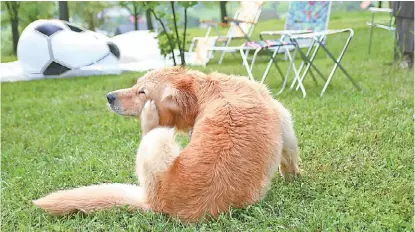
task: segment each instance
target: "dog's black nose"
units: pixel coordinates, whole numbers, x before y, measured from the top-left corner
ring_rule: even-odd
[[[107,95],[107,99],[109,104],[112,104],[115,100],[116,99],[115,94],[111,93],[108,93]]]

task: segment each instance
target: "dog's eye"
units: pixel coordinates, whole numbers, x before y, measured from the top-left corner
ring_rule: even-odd
[[[141,90],[137,93],[141,94],[145,94],[145,91],[143,90]]]

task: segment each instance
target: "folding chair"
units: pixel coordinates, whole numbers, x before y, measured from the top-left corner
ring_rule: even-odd
[[[208,48],[214,47],[219,45],[221,47],[228,47],[233,39],[249,39],[254,31],[256,23],[257,23],[262,10],[262,8],[264,1],[241,1],[239,8],[236,12],[233,18],[225,17],[225,18],[231,25],[224,25],[220,23],[212,21],[201,21],[209,25],[208,29],[204,37],[193,37],[191,45],[189,49],[189,53],[192,53],[193,48],[196,46],[197,51],[199,46],[199,52],[203,55],[203,59],[199,57],[198,61],[202,63],[208,63],[213,56],[212,50],[208,50]],[[221,35],[217,27],[219,26],[229,26],[229,29],[226,35]],[[235,52],[235,50],[221,50],[221,55],[218,63],[221,64],[223,61],[226,52]],[[216,33],[216,36],[210,36],[212,29],[213,28]]]
[[[370,22],[366,22],[366,24],[370,27],[369,40],[368,54],[370,54],[371,50],[372,39],[373,29],[374,27],[383,29],[394,32],[395,30],[394,24],[393,20],[394,18],[392,14],[392,9],[390,8],[382,8],[370,7],[369,10],[372,14],[371,20]],[[375,22],[375,14],[376,14],[379,13],[389,14],[389,18],[388,22]]]
[[[295,66],[294,62],[297,50],[296,41],[267,40],[261,41],[249,41],[247,42],[239,48],[240,53],[243,60],[243,64],[247,70],[249,79],[255,80],[252,73],[252,70],[255,63],[255,59],[258,53],[262,50],[266,50],[271,57],[266,68],[262,77],[260,83],[263,83],[265,79],[268,74],[273,63],[283,79],[283,84],[280,90],[277,95],[281,93],[284,89],[291,70],[292,68],[294,72],[294,79],[298,79],[299,87],[303,93],[303,97],[305,97],[306,93],[304,88],[302,84],[299,80],[299,74]],[[283,73],[281,69],[277,63],[276,56],[280,51],[281,47],[286,55],[289,61],[289,66],[285,75]],[[252,60],[251,65],[248,64],[248,57],[249,51],[254,50],[254,57]],[[294,47],[295,48],[290,50],[290,47]],[[290,53],[294,50],[293,54]]]
[[[248,72],[249,77],[253,79],[252,71],[257,55],[262,49],[266,49],[271,57],[261,79],[261,84],[267,76],[272,65],[275,65],[280,75],[284,78],[282,88],[277,94],[279,94],[284,90],[291,68],[294,72],[294,82],[299,82],[298,87],[303,91],[303,97],[305,97],[306,93],[304,88],[299,80],[299,73],[295,66],[294,61],[297,50],[301,48],[308,48],[307,54],[310,54],[311,50],[315,43],[314,43],[312,38],[299,38],[295,40],[290,40],[290,35],[303,34],[327,30],[331,7],[331,2],[327,1],[319,1],[315,2],[311,1],[305,1],[301,2],[297,1],[290,2],[290,5],[284,31],[264,31],[259,34],[262,41],[256,41],[252,43],[246,43],[239,49],[243,60],[243,63]],[[286,74],[284,76],[277,62],[276,55],[281,52],[284,52],[290,63]],[[250,50],[255,50],[250,67],[247,61]],[[279,35],[280,37],[275,40],[264,40],[263,35],[272,36]],[[303,63],[300,69],[302,69],[304,64]],[[294,50],[293,54],[289,53]]]
[[[281,46],[285,48],[285,53],[289,55],[289,50],[286,46],[295,46],[294,51],[294,58],[297,51],[301,55],[302,61],[299,70],[296,69],[293,58],[289,56],[290,64],[287,73],[285,76],[282,88],[279,93],[282,92],[286,84],[290,68],[294,69],[294,79],[291,85],[291,90],[297,82],[296,91],[300,88],[303,93],[303,97],[307,96],[302,82],[309,72],[315,81],[317,80],[311,70],[312,67],[325,82],[323,89],[320,95],[322,97],[330,82],[337,68],[341,69],[356,88],[361,89],[340,63],[346,51],[354,33],[352,29],[331,30],[327,30],[330,11],[331,6],[331,2],[292,2],[290,5],[290,14],[295,15],[287,18],[286,30],[273,32],[261,32],[261,40],[263,35],[281,35],[280,39],[278,44],[273,46],[260,46],[255,52],[251,67],[248,66],[246,56],[242,55],[245,48],[241,48],[241,55],[244,61],[244,64],[251,78],[253,78],[251,72],[255,61],[255,57],[259,50],[264,48],[269,49],[273,47],[277,47],[272,54],[271,58],[265,71],[261,81],[263,81],[268,73],[270,68],[273,64],[277,67],[280,74],[281,74],[275,58]],[[326,46],[326,36],[346,32],[350,33],[339,56],[336,59]],[[330,59],[335,63],[327,79],[316,66],[313,62],[320,48],[322,48]],[[308,47],[307,52],[303,53],[302,48]],[[301,77],[298,76],[302,73]]]
[[[298,72],[303,71],[302,76],[299,78],[295,78],[291,86],[291,89],[297,81],[298,83],[296,90],[303,87],[302,83],[306,75],[310,70],[311,67],[316,71],[325,82],[324,86],[320,94],[322,96],[327,88],[337,68],[340,68],[346,76],[353,84],[358,90],[362,90],[359,86],[350,75],[346,70],[340,63],[347,49],[354,34],[354,32],[351,28],[336,30],[325,30],[323,31],[304,34],[300,34],[294,35],[289,36],[291,41],[299,48],[297,41],[300,39],[313,39],[313,44],[310,48],[315,47],[314,52],[310,55],[310,50],[305,53],[299,49],[297,50],[301,55],[303,61]],[[324,42],[328,35],[338,34],[341,33],[349,33],[348,37],[345,43],[339,56],[336,59],[327,47]],[[324,76],[321,72],[313,63],[313,62],[320,47],[322,48],[329,57],[334,63],[334,65],[327,79]],[[302,69],[305,63],[307,64],[303,70]],[[316,44],[316,46],[313,45]]]

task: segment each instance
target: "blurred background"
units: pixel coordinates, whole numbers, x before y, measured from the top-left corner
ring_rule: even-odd
[[[112,36],[121,34],[135,30],[145,30],[152,29],[158,31],[158,24],[149,11],[138,2],[124,1],[59,1],[38,2],[32,1],[27,2],[12,2],[11,7],[12,14],[18,13],[18,21],[14,23],[9,14],[6,2],[2,2],[1,13],[1,49],[2,63],[14,57],[12,27],[15,27],[20,34],[27,25],[36,20],[41,19],[62,19],[84,27],[90,30],[99,32],[111,37]],[[195,6],[188,9],[188,28],[204,28],[207,26],[200,22],[202,20],[210,20],[221,21],[222,16],[233,15],[238,8],[239,2],[235,1],[229,2],[223,1],[221,2],[198,2]],[[289,6],[289,2],[278,2],[270,1],[265,3],[259,21],[282,18],[286,15]],[[354,1],[336,1],[332,3],[332,11],[340,12],[365,11],[359,7],[362,2]],[[172,10],[161,3],[157,8],[168,12]],[[379,4],[375,0],[372,4]],[[181,12],[179,5],[177,12]]]

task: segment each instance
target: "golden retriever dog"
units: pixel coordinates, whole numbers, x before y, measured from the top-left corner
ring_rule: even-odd
[[[260,201],[268,190],[274,174],[278,169],[283,176],[291,176],[299,174],[299,151],[290,113],[277,101],[273,99],[268,89],[263,85],[243,77],[214,73],[208,74],[179,67],[174,67],[151,71],[137,81],[133,87],[112,92],[107,95],[111,109],[118,114],[140,117],[143,136],[138,149],[136,163],[136,173],[140,182],[139,186],[120,184],[103,184],[56,192],[33,202],[38,206],[55,215],[63,215],[79,211],[86,212],[126,205],[134,209],[149,210],[165,213],[173,217],[177,217],[184,222],[197,222],[205,218],[217,218],[219,214],[228,211],[230,207],[244,207]],[[182,150],[175,140],[176,131],[187,131],[192,130],[191,142]]]

